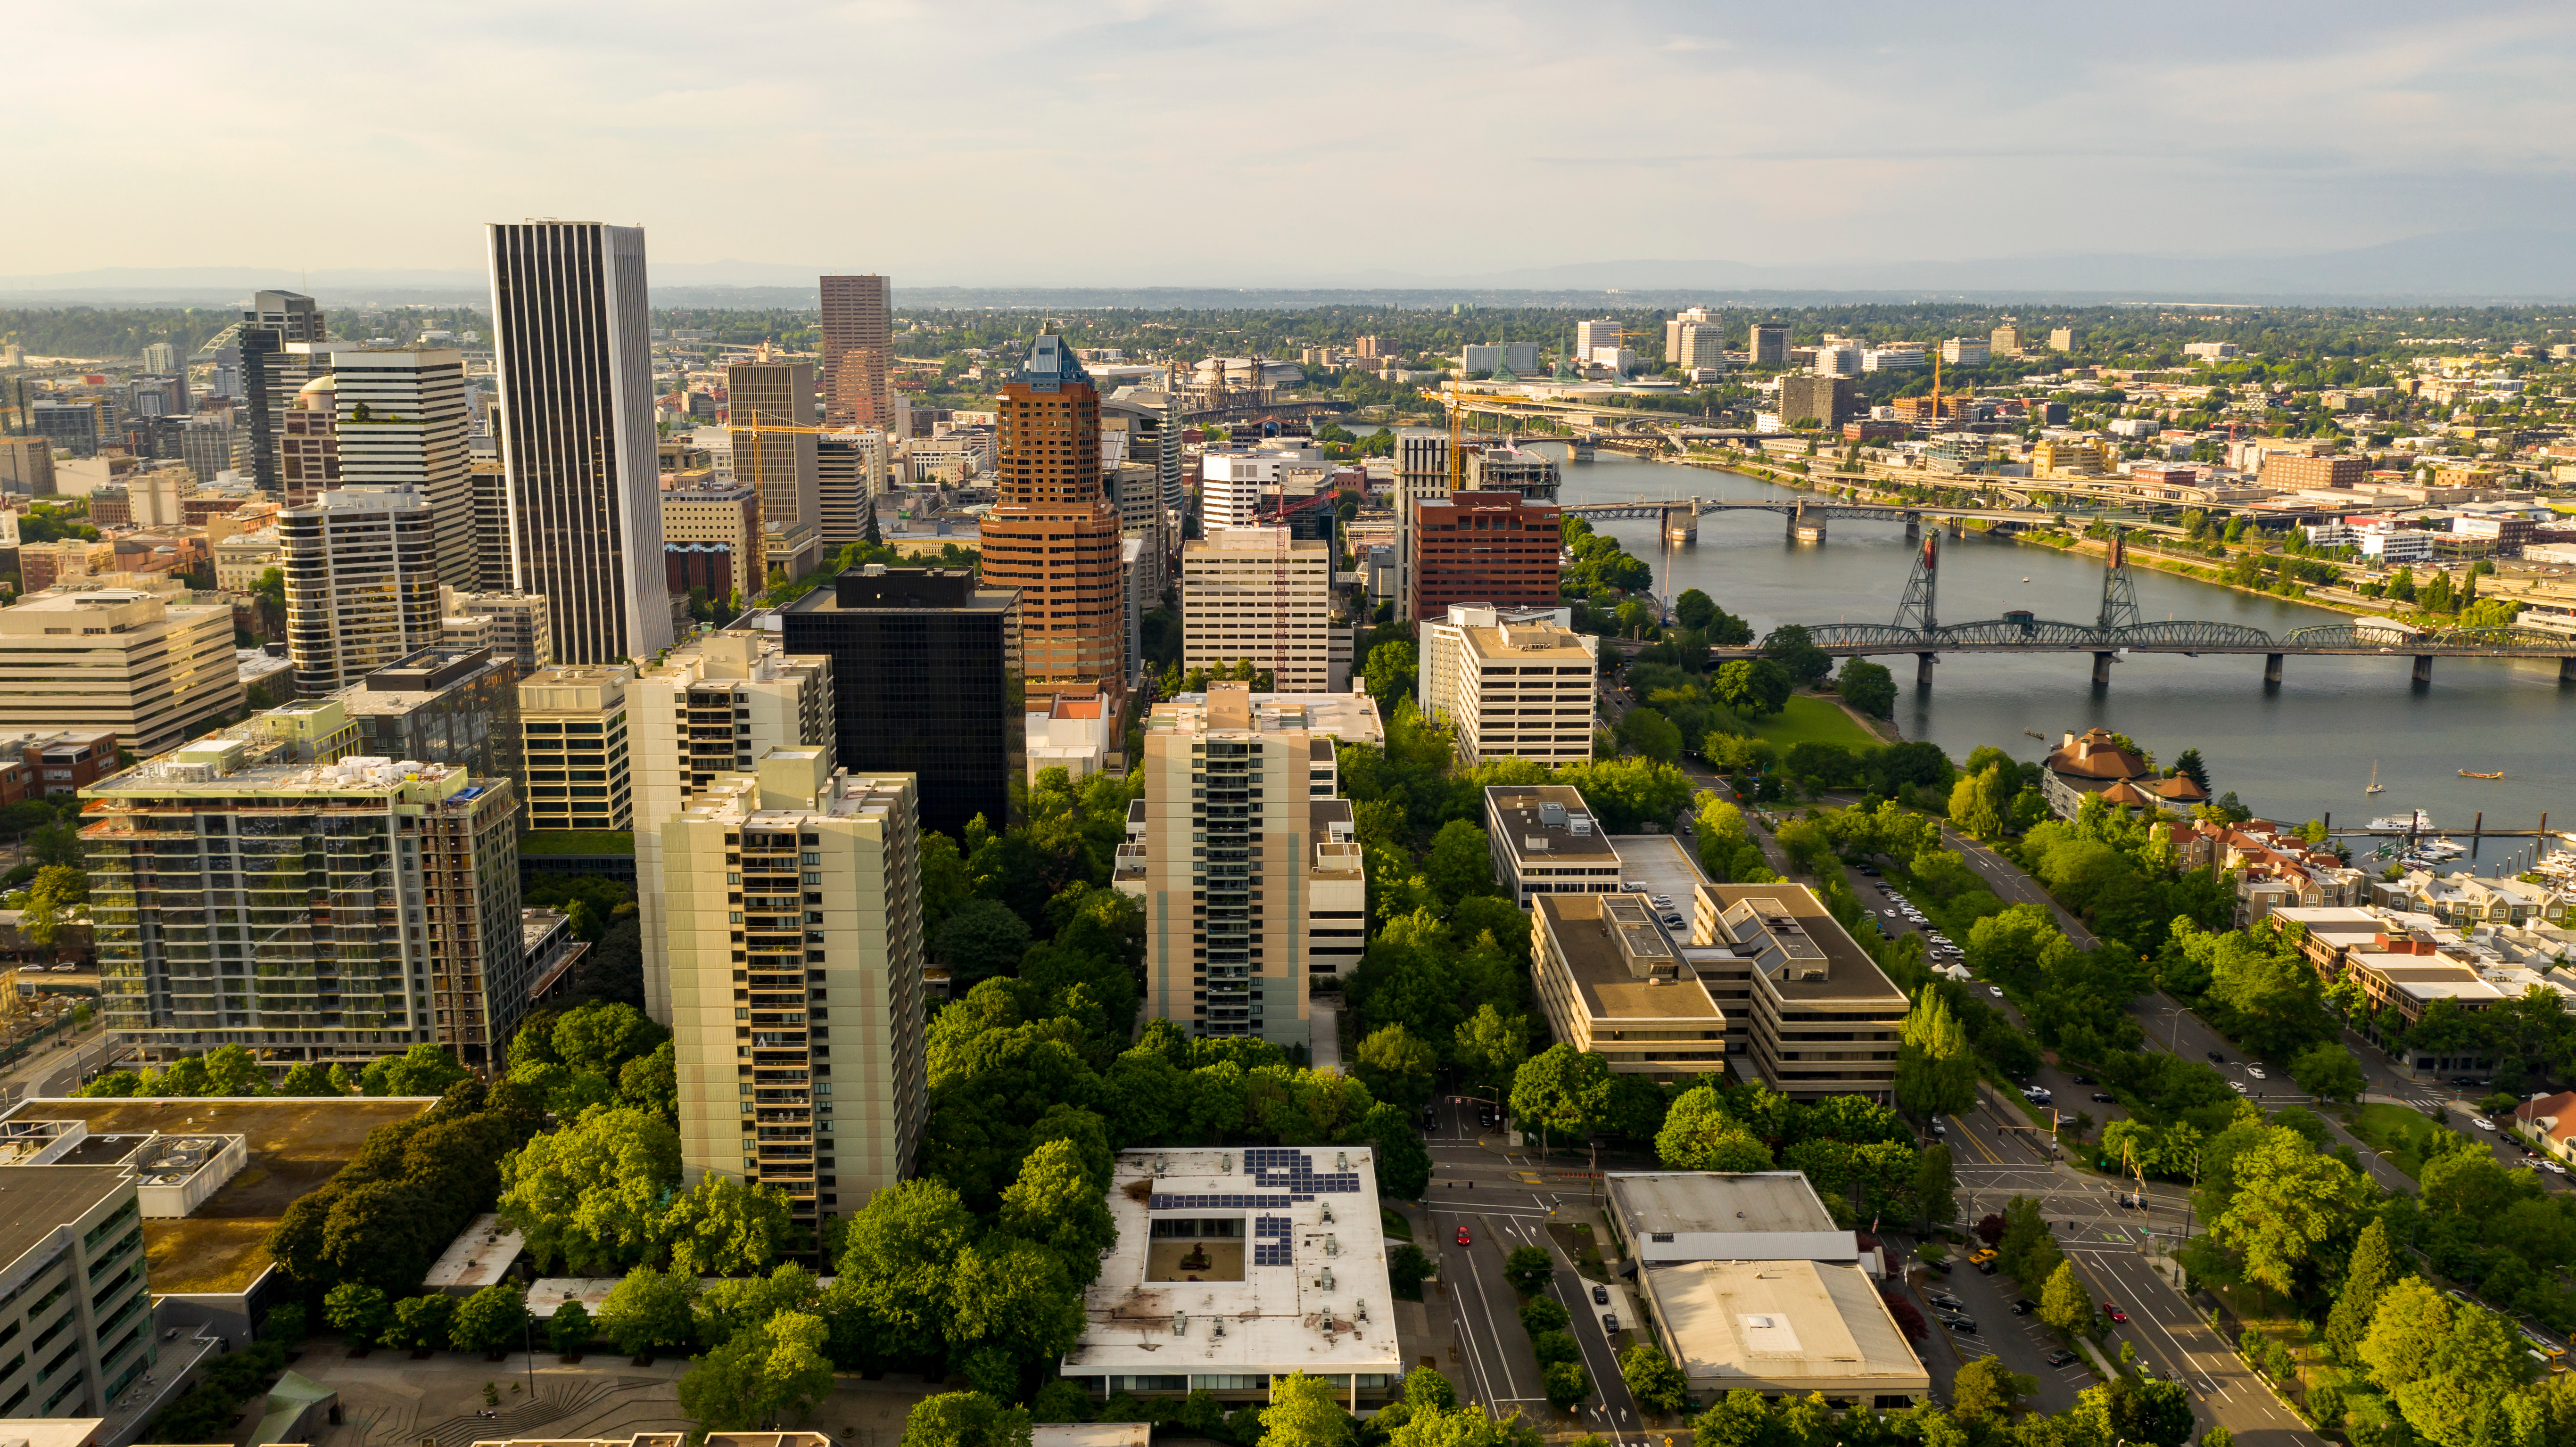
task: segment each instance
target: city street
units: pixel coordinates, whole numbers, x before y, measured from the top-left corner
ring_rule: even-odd
[[[1463,1360],[1443,1368],[1462,1397],[1502,1411],[1527,1410],[1540,1417],[1548,1412],[1537,1361],[1519,1318],[1519,1297],[1502,1273],[1509,1253],[1522,1246],[1547,1249],[1556,1269],[1549,1290],[1572,1317],[1569,1326],[1596,1394],[1580,1408],[1587,1428],[1618,1442],[1645,1443],[1644,1422],[1616,1367],[1616,1348],[1628,1339],[1625,1331],[1615,1342],[1602,1328],[1601,1313],[1615,1311],[1623,1328],[1634,1329],[1634,1315],[1624,1283],[1605,1283],[1614,1304],[1603,1307],[1590,1299],[1593,1283],[1546,1233],[1549,1220],[1592,1205],[1591,1182],[1579,1176],[1580,1158],[1566,1151],[1542,1169],[1525,1153],[1502,1148],[1500,1130],[1479,1130],[1474,1099],[1444,1096],[1434,1103],[1441,1125],[1427,1137],[1434,1168],[1425,1210],[1436,1233],[1424,1246],[1435,1258],[1464,1344]],[[1471,1245],[1457,1246],[1456,1231],[1466,1225]]]

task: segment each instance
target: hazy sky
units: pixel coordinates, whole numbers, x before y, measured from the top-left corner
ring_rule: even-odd
[[[179,266],[480,269],[481,222],[540,215],[646,224],[654,263],[772,262],[672,280],[784,281],[822,267],[888,271],[901,283],[1270,284],[1380,272],[1456,275],[1625,258],[1877,261],[2091,251],[2211,253],[2340,247],[2496,223],[2561,227],[2574,220],[2576,5],[2207,2],[2114,6],[1732,3],[1392,3],[1076,0],[1071,3],[450,3],[390,6],[89,2],[24,7],[12,20],[11,120],[11,216],[0,224],[0,275]]]

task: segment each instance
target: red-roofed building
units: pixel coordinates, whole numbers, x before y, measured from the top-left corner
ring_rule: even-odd
[[[2536,1096],[2516,1107],[2511,1115],[2514,1132],[2535,1147],[2562,1161],[2576,1161],[2576,1092],[2562,1092],[2556,1095]]]

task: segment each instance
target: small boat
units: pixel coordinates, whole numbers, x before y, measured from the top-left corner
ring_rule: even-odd
[[[2038,732],[2025,728],[2023,731],[2027,736],[2045,741],[2045,735]]]
[[[2025,584],[2030,583],[2031,578],[2025,575],[2020,581]]]
[[[2458,772],[2461,777],[2489,780],[2501,780],[2506,777],[2503,771],[2487,772],[2479,772],[2463,769]]]
[[[2374,795],[2384,791],[2385,786],[2380,785],[2376,778],[2377,763],[2374,759],[2371,779],[2365,790],[2365,795]]]

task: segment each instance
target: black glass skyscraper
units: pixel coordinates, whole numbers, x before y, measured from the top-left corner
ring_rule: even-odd
[[[1011,820],[1011,784],[1024,773],[1025,729],[1018,591],[980,587],[967,569],[889,569],[875,566],[840,575],[833,589],[816,591],[781,610],[787,653],[828,655],[832,660],[839,763],[854,774],[906,771],[920,775],[922,825],[956,837],[977,814],[998,830]]]

